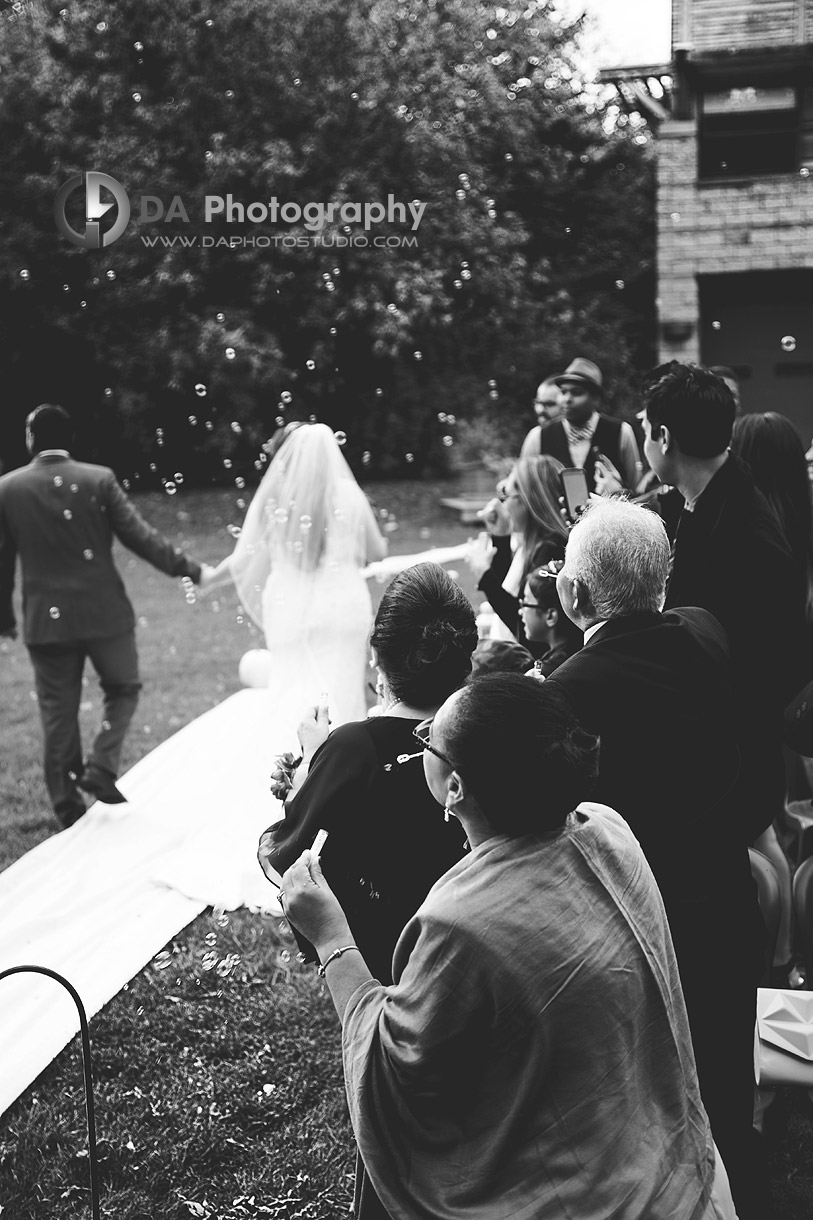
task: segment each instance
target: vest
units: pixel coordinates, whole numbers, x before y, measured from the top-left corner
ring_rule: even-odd
[[[620,471],[620,437],[622,424],[619,420],[600,414],[584,467],[589,489],[595,492],[595,459],[598,452],[604,454]],[[542,425],[540,432],[540,454],[547,454],[557,459],[567,468],[572,467],[572,459],[563,425],[560,420],[554,420]]]

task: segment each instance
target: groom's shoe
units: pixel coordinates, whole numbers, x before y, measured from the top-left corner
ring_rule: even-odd
[[[73,825],[83,816],[86,811],[84,803],[77,793],[77,799],[78,803],[64,804],[55,810],[55,815],[62,828],[66,829]]]
[[[77,786],[85,792],[105,804],[113,804],[126,803],[127,799],[115,785],[115,776],[94,764],[89,764],[77,781]]]

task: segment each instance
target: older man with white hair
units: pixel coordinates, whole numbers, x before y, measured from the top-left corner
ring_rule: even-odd
[[[738,820],[736,784],[739,768],[736,712],[726,636],[716,619],[702,608],[663,611],[671,555],[665,528],[656,513],[612,497],[592,503],[571,532],[557,585],[564,611],[583,632],[585,645],[548,679],[567,694],[582,725],[602,739],[596,797],[622,814],[641,843],[662,893],[675,946],[689,1018],[702,1095],[717,1145],[727,1167],[740,1220],[767,1215],[765,1178],[759,1172],[752,1131],[754,1030],[756,985],[764,963],[764,929],[750,872],[746,831]]]

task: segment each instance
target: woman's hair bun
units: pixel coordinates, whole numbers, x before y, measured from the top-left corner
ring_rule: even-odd
[[[441,620],[433,620],[424,625],[422,633],[422,641],[416,659],[422,664],[436,664],[450,648],[460,649],[461,643],[458,631],[450,622]]]

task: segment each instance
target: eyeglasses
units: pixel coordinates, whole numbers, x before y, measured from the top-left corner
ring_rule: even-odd
[[[500,501],[504,502],[511,498],[522,498],[520,493],[515,491],[508,491],[503,485],[497,489],[497,496]]]
[[[565,564],[562,560],[551,560],[547,565],[535,570],[531,575],[535,576],[556,579]]]
[[[429,735],[433,721],[433,716],[421,722],[413,731],[413,735],[420,744],[424,750],[428,751],[433,754],[454,770],[455,765],[451,760],[430,743],[429,739]]]
[[[529,603],[522,601],[518,603],[520,610],[542,611],[546,608],[537,603]]]
[[[533,400],[533,405],[545,408],[559,407],[559,399],[553,400],[542,400],[537,398]]]

